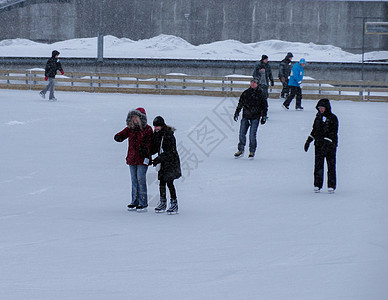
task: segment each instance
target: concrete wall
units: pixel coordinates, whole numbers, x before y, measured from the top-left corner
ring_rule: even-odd
[[[272,39],[277,39],[295,42],[310,42],[318,44],[331,44],[352,52],[360,52],[362,44],[362,20],[354,17],[363,17],[384,18],[388,21],[388,2],[318,1],[257,0],[130,0],[104,0],[104,34],[130,38],[135,40],[153,37],[163,33],[179,36],[196,45],[220,40],[233,39],[246,43]],[[98,0],[75,0],[69,4],[39,4],[0,13],[0,40],[20,37],[40,41],[52,42],[66,39],[96,36],[98,21]],[[367,50],[388,50],[388,36],[378,35],[366,35],[365,44]]]

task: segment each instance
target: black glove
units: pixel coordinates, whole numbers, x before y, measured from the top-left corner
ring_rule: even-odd
[[[140,148],[139,152],[142,157],[148,158],[150,155],[149,151],[145,148],[141,147],[143,148]]]
[[[309,136],[305,143],[304,148],[305,152],[307,152],[310,144],[313,140],[314,139],[310,136]]]
[[[117,142],[122,142],[124,140],[122,136],[118,134],[117,133],[114,137],[114,140]]]
[[[233,119],[235,119],[233,120],[237,122],[238,120],[238,114],[235,114]]]
[[[274,86],[274,80],[271,80],[271,86]]]
[[[267,118],[267,116],[262,116],[261,118],[261,122],[260,122],[263,126],[266,122]]]
[[[155,158],[152,162],[152,163],[154,167],[161,162],[161,160],[159,156]]]

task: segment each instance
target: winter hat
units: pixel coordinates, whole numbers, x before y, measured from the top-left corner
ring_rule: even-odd
[[[257,78],[253,78],[252,77],[251,82],[256,82],[254,83],[259,84],[259,79]]]
[[[301,58],[299,62],[301,64],[306,64],[306,60],[303,58]]]
[[[289,59],[293,57],[293,54],[290,52],[288,52],[286,56],[286,59]]]
[[[53,50],[52,53],[52,57],[56,57],[55,56],[60,54],[60,52],[56,50]]]
[[[144,108],[140,107],[139,107],[135,109],[137,110],[136,111],[140,112],[141,114],[146,115],[146,112]]]
[[[164,120],[161,116],[157,116],[153,121],[153,126],[163,126],[165,125],[165,121]]]
[[[268,57],[267,55],[262,55],[261,61],[262,59],[262,61],[269,58]]]

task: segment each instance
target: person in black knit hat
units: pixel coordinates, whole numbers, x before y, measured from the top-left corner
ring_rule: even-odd
[[[176,141],[174,134],[175,129],[165,124],[163,117],[158,116],[153,120],[154,132],[152,146],[152,154],[157,154],[157,157],[153,161],[153,166],[157,168],[158,174],[160,197],[160,204],[155,208],[155,212],[158,213],[166,211],[167,205],[167,201],[166,184],[169,190],[171,199],[170,203],[170,207],[167,211],[168,214],[174,214],[178,213],[178,205],[176,192],[174,184],[174,180],[180,178],[181,176],[180,158],[176,146]]]

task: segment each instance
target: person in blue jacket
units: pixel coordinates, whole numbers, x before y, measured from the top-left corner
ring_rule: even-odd
[[[303,107],[301,105],[302,95],[302,91],[301,84],[303,79],[304,73],[304,67],[306,62],[304,58],[301,58],[299,62],[300,63],[297,63],[292,67],[291,74],[288,85],[290,88],[290,93],[289,95],[284,102],[282,106],[287,110],[289,109],[289,106],[294,97],[296,96],[296,110],[303,110]]]

